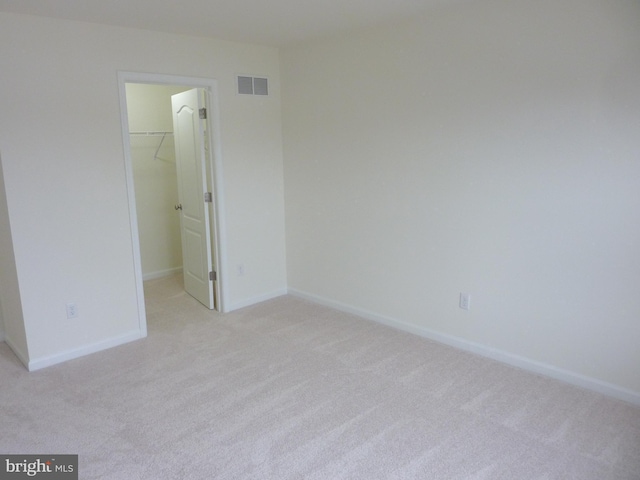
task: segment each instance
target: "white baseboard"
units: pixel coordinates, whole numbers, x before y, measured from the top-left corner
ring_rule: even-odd
[[[182,266],[174,268],[143,274],[143,281],[145,281],[160,278],[182,272],[183,268]]]
[[[225,308],[225,313],[230,312],[265,301],[285,295],[289,292],[286,288],[282,288],[265,294],[252,297],[248,299],[237,302]]]
[[[440,333],[430,329],[414,325],[391,318],[379,315],[372,312],[296,289],[288,288],[288,294],[320,304],[401,330],[411,333],[448,345],[535,373],[628,402],[632,404],[640,406],[640,393],[612,384],[536,361],[453,336]]]
[[[20,358],[27,367],[29,371],[34,371],[70,360],[111,348],[146,337],[143,332],[137,330],[127,334],[115,337],[98,342],[62,352],[49,356],[34,359],[27,362]]]

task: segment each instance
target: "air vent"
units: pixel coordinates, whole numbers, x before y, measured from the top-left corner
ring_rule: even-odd
[[[267,78],[244,76],[237,76],[238,94],[249,95],[268,95],[268,82]]]

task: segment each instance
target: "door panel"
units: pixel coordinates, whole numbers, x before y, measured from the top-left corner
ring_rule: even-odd
[[[202,99],[199,89],[194,89],[172,96],[172,102],[179,201],[183,208],[179,210],[181,217],[181,230],[183,257],[184,290],[210,309],[214,308],[213,282],[208,278],[212,265],[209,210],[206,205],[204,195],[207,190],[205,136],[204,120],[199,117]]]

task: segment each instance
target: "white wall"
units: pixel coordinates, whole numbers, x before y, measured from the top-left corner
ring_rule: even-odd
[[[132,169],[134,177],[137,216],[141,255],[142,271],[145,278],[153,278],[182,269],[182,260],[179,216],[173,207],[178,203],[177,175],[175,161],[174,138],[170,133],[166,137],[130,135]],[[171,95],[184,91],[186,87],[180,87],[161,85],[127,84],[126,90],[129,127],[130,132],[173,132],[171,101]]]
[[[7,206],[3,173],[3,161],[0,151],[0,341],[6,341],[23,362],[28,358],[28,351],[21,304],[18,275],[17,275],[11,231],[11,223]]]
[[[292,291],[479,351],[640,402],[640,294],[640,27],[640,3],[631,1],[569,0],[518,1],[490,0],[446,6],[419,20],[286,48],[282,54],[288,280]],[[458,308],[459,292],[471,293],[471,311]]]
[[[220,127],[224,185],[228,265],[246,264],[245,276],[239,277],[231,269],[227,292],[230,307],[284,291],[286,287],[278,53],[276,49],[191,37],[0,13],[0,62],[3,66],[0,93],[0,145],[11,228],[30,366],[34,368],[137,337],[140,332],[134,276],[132,241],[128,207],[117,71],[169,74],[217,79],[219,88]],[[270,77],[272,95],[266,98],[244,97],[235,94],[235,73],[253,72]],[[80,318],[66,320],[65,303],[76,302]]]

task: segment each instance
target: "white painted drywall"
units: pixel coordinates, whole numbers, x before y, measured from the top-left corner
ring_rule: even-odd
[[[6,191],[30,363],[40,366],[101,346],[136,337],[139,328],[118,87],[118,71],[157,73],[216,79],[218,84],[226,227],[229,265],[245,264],[245,275],[241,277],[231,270],[226,292],[230,308],[286,289],[279,69],[276,49],[200,38],[2,13],[0,17],[0,62],[3,66],[0,93],[0,138]],[[236,72],[254,72],[270,77],[271,95],[265,98],[238,96],[235,92]],[[78,319],[66,320],[65,303],[77,303]]]
[[[288,278],[292,291],[396,322],[416,331],[431,332],[605,384],[640,398],[640,294],[640,3],[614,0],[512,1],[492,0],[447,6],[408,23],[363,31],[283,49],[282,59]],[[471,293],[471,311],[458,308],[459,292]]]
[[[28,351],[20,298],[19,282],[15,262],[14,251],[11,233],[11,225],[5,189],[5,182],[3,176],[3,159],[0,155],[0,340],[6,341],[14,351],[21,361],[26,362],[28,358]]]
[[[150,136],[130,135],[132,169],[134,177],[136,204],[142,268],[142,272],[145,278],[153,278],[182,269],[181,239],[180,234],[180,217],[173,207],[178,203],[178,194],[171,106],[171,95],[184,91],[186,87],[138,84],[131,83],[126,85],[127,107],[130,132],[168,132],[167,136],[154,135]]]
[[[0,299],[0,342],[4,342],[5,338],[4,329],[4,323],[2,309],[2,305],[1,296]]]
[[[4,329],[4,322],[2,310],[2,305],[1,296],[0,299],[0,342],[4,342],[5,338]]]

